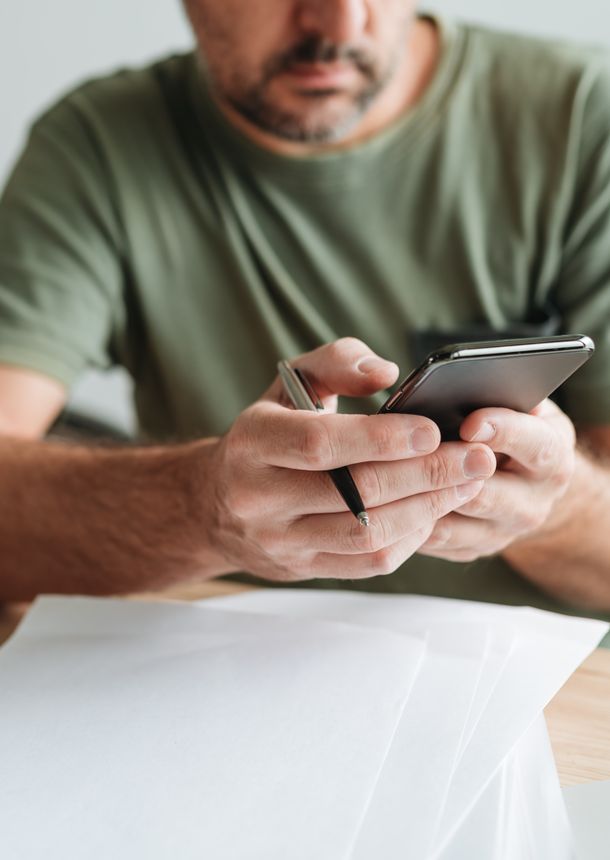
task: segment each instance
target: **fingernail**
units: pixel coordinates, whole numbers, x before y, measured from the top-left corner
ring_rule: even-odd
[[[357,370],[364,374],[368,374],[374,372],[382,370],[387,370],[390,363],[378,357],[371,356],[361,359],[357,364]]]
[[[469,451],[466,455],[463,462],[463,469],[464,475],[468,478],[482,478],[489,477],[491,473],[491,466],[489,458],[484,449],[475,449]]]
[[[410,443],[413,450],[421,453],[430,452],[436,449],[437,445],[437,436],[433,429],[429,427],[418,427],[410,434]]]
[[[483,424],[475,435],[471,437],[471,441],[479,441],[483,442],[490,441],[494,436],[496,432],[496,428],[491,423],[485,422]]]
[[[470,483],[456,486],[456,495],[459,501],[467,501],[474,497],[479,493],[483,486],[483,481],[475,481]]]

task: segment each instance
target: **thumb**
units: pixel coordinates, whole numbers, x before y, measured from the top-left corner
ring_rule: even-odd
[[[327,402],[336,395],[358,397],[370,395],[393,384],[397,379],[399,370],[396,364],[379,357],[363,342],[354,338],[343,338],[292,359],[289,363],[304,373],[316,392],[327,408],[332,408],[333,402]],[[277,378],[264,396],[275,401],[282,400],[282,384]]]

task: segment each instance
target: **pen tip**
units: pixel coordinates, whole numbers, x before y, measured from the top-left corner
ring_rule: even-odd
[[[358,513],[357,517],[361,525],[367,527],[369,526],[369,517],[367,513],[365,512],[361,512],[359,513]]]

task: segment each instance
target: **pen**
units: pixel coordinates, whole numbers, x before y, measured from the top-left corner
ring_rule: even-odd
[[[323,411],[323,407],[311,385],[300,370],[291,366],[285,359],[277,364],[279,374],[286,394],[295,408],[315,412]],[[335,486],[350,510],[363,526],[369,526],[369,518],[355,482],[347,466],[333,468],[328,472]]]

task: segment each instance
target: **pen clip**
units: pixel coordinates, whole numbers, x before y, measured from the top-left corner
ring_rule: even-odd
[[[297,368],[293,368],[293,373],[297,376],[315,407],[317,411],[324,411],[324,407],[319,398],[316,392],[303,372]]]
[[[280,360],[277,365],[279,376],[282,383],[284,392],[294,407],[312,412],[322,412],[324,408],[316,392],[303,372],[293,367],[285,360]],[[338,491],[349,509],[363,526],[369,526],[369,518],[355,483],[347,466],[330,469],[328,473],[335,484]]]

